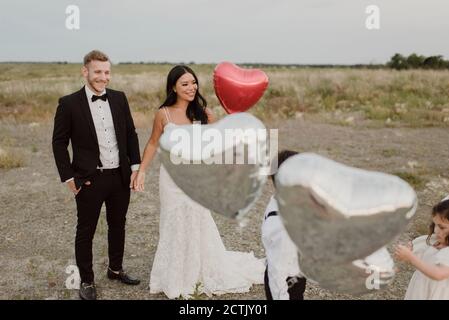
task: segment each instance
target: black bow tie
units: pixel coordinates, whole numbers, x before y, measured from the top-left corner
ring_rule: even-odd
[[[94,102],[99,99],[104,100],[102,101],[106,101],[107,99],[107,95],[105,92],[105,94],[101,96],[93,95],[91,99],[92,101],[93,102]]]

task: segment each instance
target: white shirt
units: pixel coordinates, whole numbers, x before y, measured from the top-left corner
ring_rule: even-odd
[[[118,168],[120,164],[119,161],[119,152],[111,110],[108,100],[104,101],[98,98],[95,102],[92,102],[92,96],[96,94],[91,91],[86,84],[85,89],[89,107],[91,112],[98,141],[100,156],[100,160],[103,166],[102,169],[109,169]],[[104,91],[98,95],[100,95],[107,93]]]
[[[270,212],[275,211],[278,213],[278,205],[273,195],[266,208],[262,225],[262,242],[265,249],[268,272],[269,285],[272,296],[274,300],[289,300],[287,277],[302,276],[299,267],[297,250],[295,245],[289,236],[283,224],[282,219],[279,215],[267,217]]]
[[[102,165],[101,169],[111,169],[118,168],[120,165],[118,144],[117,142],[113,120],[109,102],[108,100],[104,101],[98,98],[95,102],[92,102],[92,96],[96,94],[86,85],[84,85],[85,90],[89,106],[92,116],[99,146],[100,158]],[[139,165],[137,164],[131,166],[132,171],[135,171],[139,169]],[[105,89],[103,92],[99,94],[100,96],[106,93]],[[65,181],[67,182],[73,180],[72,178]]]

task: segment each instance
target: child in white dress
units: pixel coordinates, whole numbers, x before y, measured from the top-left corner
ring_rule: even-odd
[[[397,246],[395,254],[398,259],[412,264],[417,269],[411,279],[405,297],[406,300],[449,300],[449,200],[445,199],[432,208],[432,218],[433,222],[430,226],[430,231],[428,236],[420,236],[407,246],[401,245]]]

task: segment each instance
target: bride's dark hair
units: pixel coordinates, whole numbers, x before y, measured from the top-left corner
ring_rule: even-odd
[[[167,76],[166,93],[166,98],[162,105],[159,108],[166,106],[171,106],[175,104],[177,100],[177,95],[173,88],[174,88],[178,79],[184,74],[189,73],[193,76],[197,84],[198,88],[195,95],[194,99],[190,102],[187,108],[186,113],[187,118],[192,122],[197,121],[201,121],[201,124],[208,124],[208,117],[205,109],[207,106],[207,102],[202,96],[199,91],[199,84],[198,79],[192,69],[187,66],[183,65],[177,65],[171,69]]]

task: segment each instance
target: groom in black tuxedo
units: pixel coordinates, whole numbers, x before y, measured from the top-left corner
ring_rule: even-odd
[[[61,180],[74,193],[77,207],[77,224],[75,244],[76,262],[80,272],[81,282],[79,294],[82,299],[91,300],[96,299],[96,290],[92,265],[92,242],[103,202],[105,203],[108,228],[108,244],[109,266],[107,274],[109,279],[116,279],[126,284],[136,285],[141,282],[125,273],[122,267],[125,239],[125,223],[130,197],[130,190],[140,164],[140,155],[138,139],[125,93],[105,88],[109,84],[111,64],[107,55],[95,50],[85,56],[82,72],[87,84],[80,90],[65,97],[60,98],[55,117],[52,143],[54,156]],[[72,145],[73,158],[71,163],[68,148],[69,141]]]

